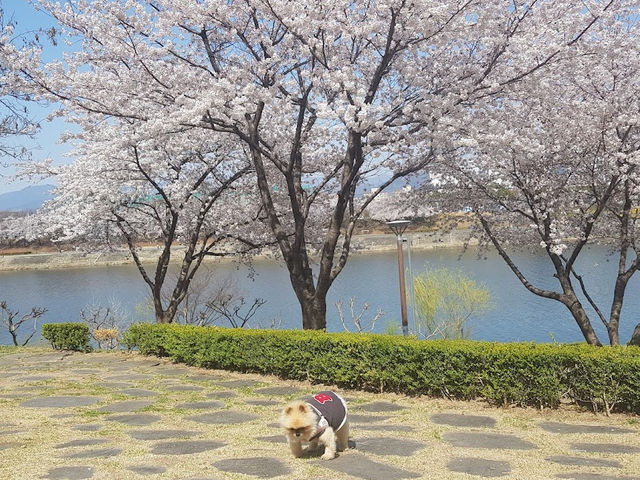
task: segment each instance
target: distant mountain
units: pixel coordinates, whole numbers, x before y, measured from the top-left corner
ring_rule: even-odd
[[[36,186],[29,186],[21,190],[0,194],[0,211],[34,211],[41,207],[45,201],[54,197],[50,192],[55,187],[52,185],[38,185]]]

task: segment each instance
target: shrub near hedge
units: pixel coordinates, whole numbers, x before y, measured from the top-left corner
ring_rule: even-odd
[[[92,350],[90,343],[90,335],[88,326],[83,323],[78,323],[70,322],[68,323],[51,323],[42,325],[42,336],[49,341],[54,349],[87,352]]]
[[[286,378],[335,385],[346,388],[465,399],[483,398],[492,403],[502,405],[531,405],[539,407],[555,407],[563,400],[573,400],[596,409],[616,410],[640,413],[640,347],[597,348],[584,345],[564,345],[524,343],[498,343],[467,341],[423,341],[395,336],[371,334],[329,333],[314,331],[249,330],[175,325],[136,324],[125,333],[122,343],[130,348],[137,347],[140,353],[171,357],[174,361],[202,367],[271,374]]]

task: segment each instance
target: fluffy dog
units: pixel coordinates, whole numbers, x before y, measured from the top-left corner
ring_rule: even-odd
[[[345,402],[336,392],[322,391],[311,397],[289,403],[283,410],[280,420],[280,424],[283,428],[292,453],[296,458],[301,457],[305,451],[302,446],[302,442],[310,444],[307,451],[317,450],[318,443],[324,444],[324,452],[321,458],[325,460],[336,458],[336,451],[343,451],[348,447],[349,425],[347,415],[347,407]]]

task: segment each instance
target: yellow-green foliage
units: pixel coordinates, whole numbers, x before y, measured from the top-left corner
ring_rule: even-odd
[[[485,314],[491,307],[491,295],[485,285],[477,283],[461,270],[453,270],[445,268],[429,269],[414,279],[414,287],[416,322],[421,330],[423,336],[430,338],[466,338],[470,335],[466,325],[471,316]]]
[[[281,377],[373,391],[390,391],[414,395],[443,396],[460,399],[484,398],[491,403],[556,407],[563,398],[585,403],[595,409],[615,409],[640,413],[640,347],[597,348],[584,345],[567,345],[520,343],[505,344],[462,340],[420,340],[376,334],[327,333],[316,331],[286,331],[234,329],[175,325],[139,324],[131,327],[124,335],[122,343],[143,353],[170,357],[177,361],[197,366],[277,375]]]
[[[98,348],[103,348],[103,346],[108,349],[112,349],[116,348],[118,344],[119,330],[116,328],[98,328],[93,331],[93,337],[96,341],[98,345]]]

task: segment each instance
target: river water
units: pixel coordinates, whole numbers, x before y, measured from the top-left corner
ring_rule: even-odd
[[[470,319],[469,327],[472,339],[498,341],[574,342],[583,340],[578,327],[563,306],[554,301],[540,298],[527,291],[499,257],[492,253],[479,256],[477,250],[471,250],[462,255],[460,249],[442,248],[433,250],[414,250],[411,255],[411,270],[414,276],[428,267],[445,267],[461,269],[477,281],[485,283],[491,293],[493,308],[488,314]],[[128,322],[150,319],[145,305],[148,300],[148,288],[134,266],[113,266],[107,267],[30,271],[0,272],[0,300],[6,300],[11,309],[26,313],[35,305],[48,310],[39,323],[79,321],[80,311],[90,305],[117,305]],[[363,318],[369,321],[380,308],[386,313],[377,321],[375,331],[381,332],[400,325],[400,311],[396,252],[354,254],[330,291],[327,318],[329,332],[344,330],[334,303],[341,299],[348,327],[353,328],[348,310],[349,299],[353,297],[359,309],[366,301],[370,306]],[[235,282],[238,294],[243,294],[250,304],[256,296],[267,301],[248,324],[253,327],[293,329],[301,327],[299,305],[289,283],[287,270],[275,260],[255,259],[250,267],[227,261],[206,264],[214,271],[212,286],[224,280]],[[578,267],[604,312],[608,312],[616,263],[615,259],[608,259],[603,247],[587,250]],[[542,253],[521,252],[515,256],[521,268],[537,286],[551,288],[555,286],[548,261]],[[640,303],[638,278],[633,278],[628,287],[621,324],[621,340],[626,342],[639,319]],[[0,324],[0,344],[11,344],[10,335]],[[607,340],[603,325],[594,319],[595,326],[603,342]],[[20,330],[25,335],[33,326],[25,323]],[[414,329],[412,312],[409,308],[409,327]],[[31,344],[42,342],[37,335]],[[409,265],[405,249],[405,267]]]

